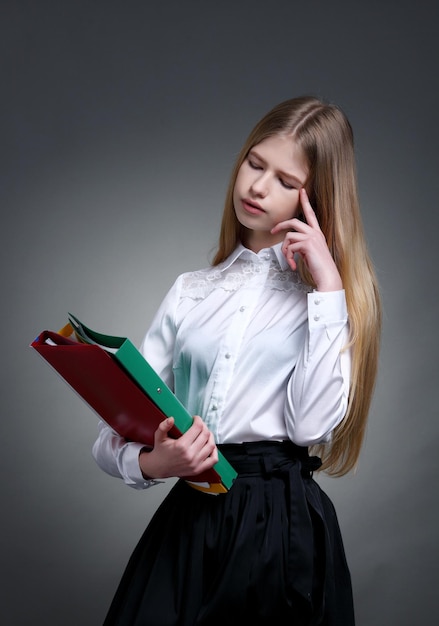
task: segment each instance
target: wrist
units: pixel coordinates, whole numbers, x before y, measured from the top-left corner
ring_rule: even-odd
[[[320,283],[316,284],[316,291],[321,292],[326,292],[339,291],[343,290],[343,284],[340,278],[336,279],[330,280],[320,282]]]
[[[153,459],[151,456],[152,449],[145,447],[140,450],[139,455],[139,465],[142,475],[145,480],[153,480],[157,478],[155,475]]]

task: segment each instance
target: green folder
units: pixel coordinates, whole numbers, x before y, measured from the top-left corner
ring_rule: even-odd
[[[69,313],[69,321],[78,339],[86,343],[97,345],[111,353],[124,369],[165,415],[173,417],[177,428],[184,433],[189,429],[193,422],[193,418],[184,406],[134,345],[128,338],[112,336],[99,333],[88,328],[74,316]],[[218,461],[214,466],[214,470],[218,473],[225,488],[229,490],[238,474],[218,449]]]

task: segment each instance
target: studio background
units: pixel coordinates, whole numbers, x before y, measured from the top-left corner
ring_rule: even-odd
[[[358,472],[341,479],[318,478],[336,504],[353,579],[358,626],[415,626],[433,621],[438,614],[438,491],[437,328],[438,136],[438,51],[434,2],[378,1],[223,1],[24,1],[4,0],[0,3],[1,89],[1,278],[2,282],[1,473],[2,486],[0,619],[3,625],[97,626],[101,623],[128,558],[148,520],[173,482],[139,493],[99,471],[90,454],[97,431],[97,418],[28,346],[40,330],[61,328],[69,310],[90,326],[108,334],[127,335],[138,345],[158,305],[179,272],[207,266],[217,239],[225,190],[235,157],[252,126],[273,104],[296,95],[313,94],[335,102],[345,110],[354,127],[365,230],[382,289],[384,321],[380,374]]]

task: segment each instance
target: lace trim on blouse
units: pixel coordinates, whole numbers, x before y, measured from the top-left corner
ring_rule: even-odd
[[[264,269],[261,265],[248,260],[238,259],[230,269],[221,271],[221,265],[214,267],[186,273],[183,277],[182,290],[181,296],[193,299],[204,299],[213,291],[219,288],[230,293],[236,291],[246,284],[252,277],[261,273]],[[272,259],[265,282],[266,288],[287,292],[296,291],[309,292],[313,289],[302,281],[298,273],[289,269],[281,270],[276,260]]]

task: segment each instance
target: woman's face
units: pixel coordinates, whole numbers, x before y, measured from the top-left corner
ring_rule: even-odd
[[[305,184],[308,174],[308,166],[303,152],[289,136],[275,135],[264,140],[252,148],[239,169],[233,192],[234,209],[238,220],[245,228],[245,239],[243,243],[256,252],[265,247],[269,247],[283,240],[284,231],[272,236],[270,231],[277,224],[300,214],[299,191]]]

